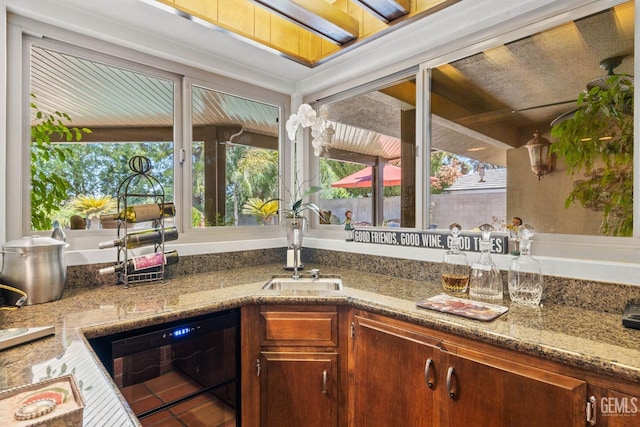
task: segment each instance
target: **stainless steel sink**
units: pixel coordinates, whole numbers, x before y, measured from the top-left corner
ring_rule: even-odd
[[[323,275],[318,278],[306,277],[299,277],[298,279],[294,279],[290,276],[274,276],[261,288],[265,290],[282,291],[290,290],[301,291],[339,291],[343,290],[343,282],[339,276]]]

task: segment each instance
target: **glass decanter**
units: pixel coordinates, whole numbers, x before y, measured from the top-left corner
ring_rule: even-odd
[[[542,295],[543,289],[543,277],[541,270],[540,263],[530,255],[531,239],[534,233],[534,228],[527,224],[520,227],[520,255],[511,261],[510,268],[508,275],[508,285],[509,295],[512,302],[529,306],[535,306],[539,305]]]
[[[500,272],[492,260],[490,253],[491,246],[490,235],[494,228],[488,224],[484,224],[479,227],[481,232],[480,248],[481,254],[479,260],[472,264],[469,285],[469,298],[476,300],[480,300],[492,302],[502,302],[503,298],[503,284]]]
[[[469,267],[466,254],[459,249],[461,226],[456,223],[452,223],[449,228],[451,236],[450,250],[445,252],[441,268],[441,272],[442,284],[445,291],[455,293],[464,293],[468,290],[469,276]]]

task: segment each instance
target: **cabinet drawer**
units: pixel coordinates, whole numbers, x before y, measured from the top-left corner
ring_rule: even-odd
[[[338,346],[338,340],[338,317],[334,307],[321,307],[316,310],[312,308],[308,311],[277,309],[262,310],[260,314],[260,342],[262,346]]]

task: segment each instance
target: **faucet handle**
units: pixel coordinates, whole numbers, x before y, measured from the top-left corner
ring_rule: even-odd
[[[318,269],[311,269],[311,278],[314,279],[318,279],[320,274],[320,270]]]

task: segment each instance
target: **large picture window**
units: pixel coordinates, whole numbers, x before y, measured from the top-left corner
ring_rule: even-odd
[[[278,206],[277,202],[279,166],[278,145],[278,126],[279,108],[195,85],[192,88],[192,115],[193,119],[192,170],[193,193],[192,227],[254,225],[268,225],[277,223]]]
[[[405,227],[415,227],[416,133],[416,88],[415,81],[412,76],[378,86],[372,90],[322,105],[320,112],[336,130],[330,147],[320,158],[320,180],[325,189],[321,194],[320,208],[331,213],[333,223],[343,223],[349,210],[356,226]]]
[[[433,222],[441,228],[458,221],[467,230],[488,222],[502,231],[514,216],[533,226],[538,233],[630,237],[633,230],[633,81],[634,55],[634,2],[627,2],[526,37],[428,68],[430,78],[431,150],[448,152],[460,157],[450,183],[431,197]],[[545,167],[534,172],[530,148],[536,134],[545,139],[552,155],[545,158]],[[445,198],[451,198],[456,203],[445,203]]]
[[[151,174],[159,180],[164,189],[166,202],[174,200],[174,79],[161,77],[92,60],[33,44],[30,49],[30,79],[32,139],[31,144],[31,230],[49,230],[54,226],[70,229],[82,229],[97,230],[115,225],[101,222],[101,216],[117,212],[117,187],[131,172],[127,161],[134,155],[142,155],[150,159],[153,168]]]
[[[29,221],[24,220],[25,232],[51,231],[55,227],[72,230],[71,239],[83,236],[99,241],[106,234],[115,233],[116,222],[104,220],[117,211],[118,185],[132,173],[127,162],[134,156],[145,155],[151,162],[150,175],[159,180],[165,194],[165,201],[176,204],[176,217],[164,221],[179,227],[183,241],[185,233],[220,226],[260,226],[278,223],[278,186],[281,178],[279,148],[280,117],[286,97],[266,91],[256,91],[258,100],[251,99],[253,88],[210,75],[199,84],[182,84],[196,80],[190,76],[174,73],[49,40],[45,42],[26,36],[22,48],[28,64],[28,87],[23,90],[31,102],[28,118],[32,136],[27,149],[20,154],[29,157],[29,190],[25,197]],[[191,130],[187,133],[176,116],[191,118]],[[183,99],[191,99],[191,109],[184,115],[182,111]],[[181,135],[192,135],[190,143],[179,140]],[[201,241],[203,233],[193,233],[195,241]],[[275,96],[275,105],[268,103]]]

